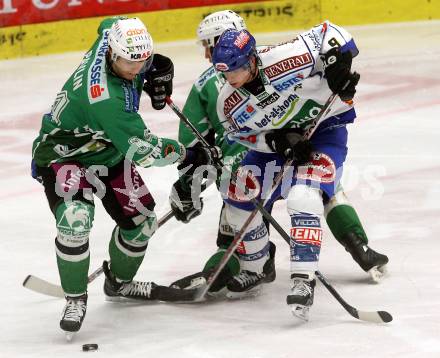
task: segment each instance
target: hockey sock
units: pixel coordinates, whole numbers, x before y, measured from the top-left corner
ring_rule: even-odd
[[[85,293],[87,290],[87,279],[89,267],[90,259],[90,255],[88,255],[86,259],[77,262],[73,262],[64,260],[59,256],[57,254],[57,264],[61,282],[62,287],[66,295],[73,296],[79,295]]]
[[[290,247],[291,255],[291,271],[292,273],[304,271],[315,271],[318,267],[319,256],[321,247],[322,237],[322,231],[319,216],[303,212],[299,213],[291,214],[291,224],[292,222]]]
[[[87,278],[90,260],[89,247],[89,235],[92,225],[94,214],[94,206],[90,204],[75,200],[61,203],[57,208],[55,213],[57,226],[57,238],[55,239],[57,263],[62,287],[65,293],[73,296],[85,293],[87,290]]]
[[[218,251],[209,258],[204,267],[203,270],[205,272],[216,267],[224,255],[225,251],[226,253],[226,248],[219,248]],[[224,270],[228,269],[230,276],[234,276],[238,274],[240,270],[240,264],[239,259],[236,254],[233,254],[229,260],[228,261],[224,269]]]
[[[117,278],[123,281],[131,281],[138,270],[143,260],[148,244],[148,240],[153,234],[157,227],[156,217],[154,216],[148,218],[143,224],[131,230],[126,230],[122,229],[117,226],[113,231],[111,240],[109,246],[109,251],[111,262],[111,271]]]
[[[366,234],[363,228],[359,218],[355,210],[352,206],[345,204],[340,204],[332,207],[327,214],[326,219],[328,225],[335,238],[343,245],[345,236],[349,233],[354,233],[362,239],[365,244],[368,244],[368,239]]]

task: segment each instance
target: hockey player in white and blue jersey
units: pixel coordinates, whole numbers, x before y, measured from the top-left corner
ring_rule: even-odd
[[[359,74],[351,72],[352,58],[359,54],[351,34],[339,27],[327,21],[287,42],[274,46],[269,46],[257,52],[254,37],[246,30],[227,30],[220,36],[213,53],[213,63],[216,69],[224,74],[228,83],[221,90],[217,104],[217,111],[220,121],[225,124],[229,140],[243,144],[251,149],[241,163],[243,173],[252,172],[253,184],[246,178],[246,186],[251,186],[254,198],[264,197],[269,190],[274,174],[269,175],[275,164],[280,168],[287,159],[294,159],[296,172],[289,170],[287,186],[284,182],[267,201],[269,205],[280,196],[287,200],[287,210],[291,218],[291,290],[286,299],[295,315],[307,320],[309,309],[313,302],[315,279],[314,273],[317,269],[322,238],[321,219],[323,215],[323,206],[334,195],[342,173],[343,164],[347,154],[347,132],[346,125],[353,122],[356,116],[352,101],[359,78]],[[258,214],[248,227],[241,246],[240,262],[241,272],[227,284],[229,298],[241,297],[265,281],[263,267],[268,259],[269,236],[261,214]],[[240,230],[254,206],[247,197],[237,194],[237,188],[229,187],[225,204],[225,211],[229,222],[235,231]],[[302,135],[321,110],[332,92],[339,96],[310,139],[305,141]]]

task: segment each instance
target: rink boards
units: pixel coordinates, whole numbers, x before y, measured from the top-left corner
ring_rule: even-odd
[[[242,3],[238,0],[233,4],[225,0],[226,4],[214,6],[202,6],[146,12],[133,12],[121,9],[121,13],[127,13],[131,16],[138,16],[145,22],[155,41],[160,42],[195,39],[195,29],[204,16],[215,11],[229,8],[239,13],[245,20],[250,30],[255,33],[262,32],[282,31],[307,28],[328,19],[340,25],[353,25],[421,20],[428,20],[440,18],[440,8],[437,1],[422,2],[415,0],[392,0],[385,2],[378,0],[360,2],[356,1],[328,0],[258,1]],[[105,12],[106,16],[81,18],[14,26],[7,26],[0,29],[0,60],[21,57],[85,50],[95,40],[97,27],[102,19],[115,13]],[[4,7],[0,9],[0,27],[2,18],[7,15]],[[9,1],[12,9],[13,2]]]

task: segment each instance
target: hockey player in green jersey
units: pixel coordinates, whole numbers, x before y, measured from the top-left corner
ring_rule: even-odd
[[[66,297],[66,305],[59,325],[66,333],[79,331],[86,313],[87,297],[87,278],[90,258],[88,240],[94,217],[93,194],[101,199],[104,207],[116,224],[109,245],[110,263],[104,262],[105,281],[104,292],[112,300],[128,299],[149,300],[155,299],[168,300],[162,295],[164,287],[169,294],[170,289],[150,282],[133,281],[134,277],[144,257],[148,242],[157,228],[157,220],[154,211],[155,202],[135,167],[163,166],[175,163],[202,165],[209,163],[210,155],[201,148],[186,149],[178,141],[159,137],[150,132],[138,112],[140,97],[143,89],[147,92],[155,109],[159,110],[165,107],[165,97],[172,94],[173,64],[169,58],[153,52],[153,41],[144,24],[137,18],[106,18],[99,26],[97,39],[56,97],[50,112],[43,116],[40,133],[33,143],[32,158],[32,175],[43,184],[50,208],[56,220],[57,235],[55,241],[57,262],[62,286]]]
[[[198,79],[192,87],[184,107],[183,112],[192,123],[210,143],[221,148],[225,162],[229,169],[236,168],[246,153],[248,149],[238,143],[228,144],[224,142],[224,128],[220,122],[216,110],[218,93],[225,81],[221,74],[216,73],[215,69],[211,65]],[[380,280],[385,271],[385,266],[388,261],[387,256],[378,253],[368,246],[368,239],[357,214],[340,187],[336,193],[325,206],[325,215],[327,223],[336,239],[340,242],[364,271],[368,272],[375,281]],[[215,43],[224,30],[232,28],[239,30],[246,28],[244,21],[240,16],[231,10],[215,12],[203,19],[197,30],[197,36],[205,50],[205,58],[210,61]],[[202,283],[221,258],[225,250],[233,239],[233,231],[227,222],[222,208],[217,239],[218,251],[208,260],[201,272],[185,277],[173,283],[173,287],[183,288]],[[191,178],[185,174],[180,174],[180,178],[174,185],[175,192],[180,193],[178,197],[172,194],[170,198],[171,206],[177,219],[184,222],[188,222],[194,217],[200,214],[203,206],[201,199],[196,203],[192,200],[189,185]],[[217,291],[224,287],[229,278],[238,273],[239,269],[239,259],[235,254],[212,287],[211,291]],[[185,125],[181,124],[179,130],[179,139],[188,149],[198,145],[197,138]],[[275,277],[273,257],[275,250],[274,244],[270,242],[270,258],[267,262],[265,282],[271,282]]]

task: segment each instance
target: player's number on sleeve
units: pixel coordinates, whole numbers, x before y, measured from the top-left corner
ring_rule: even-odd
[[[51,111],[52,120],[59,125],[60,121],[60,116],[62,112],[66,107],[69,102],[68,96],[67,95],[67,91],[62,91],[58,93],[54,103],[52,106]]]
[[[335,39],[337,38],[331,37],[333,38],[329,39],[328,43],[332,48],[335,47],[339,47],[337,48],[341,47],[340,43]]]

